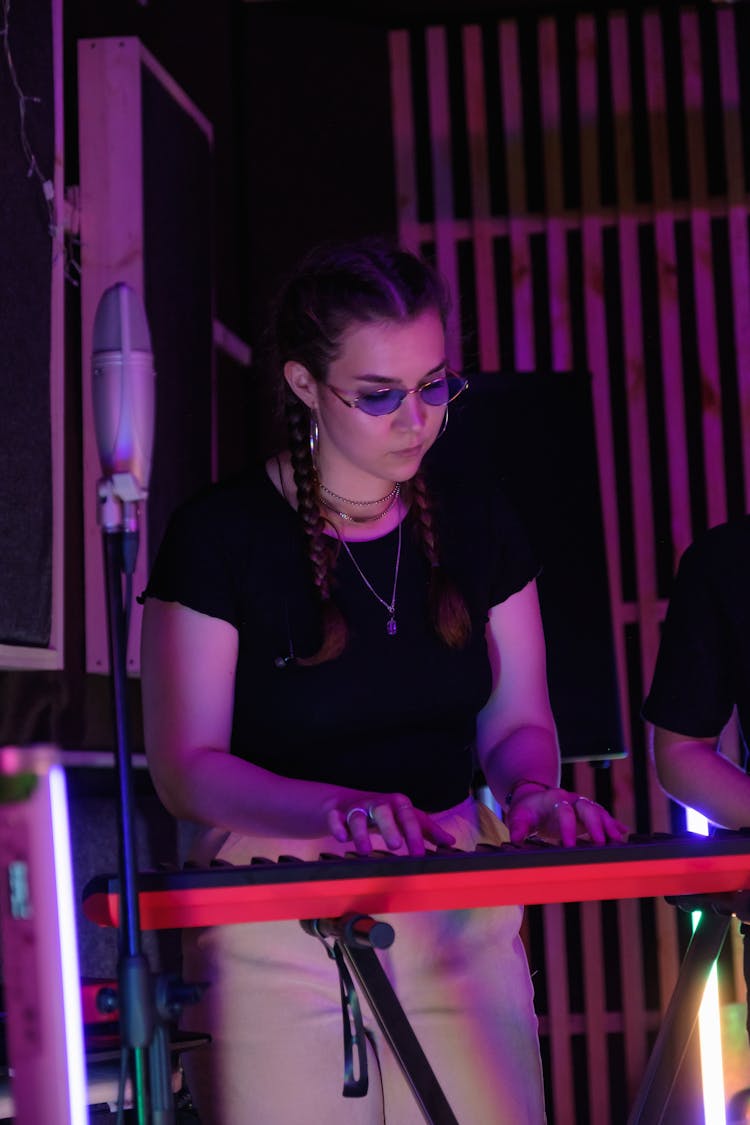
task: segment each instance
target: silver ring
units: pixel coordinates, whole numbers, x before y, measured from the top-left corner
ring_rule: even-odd
[[[356,813],[362,813],[369,821],[369,814],[367,809],[358,806],[350,809],[345,816],[345,824],[351,833],[351,826],[350,821],[352,816]]]
[[[376,803],[371,803],[366,810],[368,819],[368,825],[375,827],[377,827],[377,820],[375,816]]]
[[[575,808],[579,802],[589,803],[593,805],[597,803],[589,798],[580,794],[573,803],[573,807]]]
[[[571,802],[565,798],[554,803],[552,807],[553,811],[558,808],[566,805],[571,807]]]

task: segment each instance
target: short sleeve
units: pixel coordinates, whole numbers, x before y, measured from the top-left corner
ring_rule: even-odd
[[[216,493],[207,493],[186,503],[173,514],[157,553],[143,597],[178,603],[212,617],[219,617],[238,628],[241,614],[236,578],[230,561],[238,556],[229,541],[232,525],[231,516]]]
[[[710,565],[710,556],[705,542],[687,548],[679,566],[663,629],[652,685],[642,709],[643,718],[655,725],[689,737],[704,738],[718,736],[729,718],[733,707],[731,670],[726,666],[730,651],[723,612]]]
[[[497,605],[511,597],[539,575],[540,565],[521,520],[500,487],[491,492],[489,517],[492,530],[492,540],[494,547],[490,580],[490,605]]]

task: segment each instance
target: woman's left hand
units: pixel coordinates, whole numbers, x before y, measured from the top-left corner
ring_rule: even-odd
[[[610,842],[623,843],[629,835],[629,829],[598,803],[577,793],[558,788],[523,792],[512,803],[505,817],[505,822],[510,834],[511,843],[522,843],[532,836],[549,843],[572,847],[580,839],[590,840],[593,844],[602,845]]]

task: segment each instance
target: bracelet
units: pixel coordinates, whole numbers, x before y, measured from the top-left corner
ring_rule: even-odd
[[[530,784],[545,790],[550,790],[551,786],[543,782],[534,779],[520,778],[513,783],[506,794],[505,799],[505,807],[509,808],[518,789],[522,786]]]

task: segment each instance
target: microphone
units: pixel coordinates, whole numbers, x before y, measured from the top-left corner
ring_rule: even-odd
[[[99,507],[99,522],[105,532],[123,531],[138,534],[138,504],[147,498],[153,446],[155,407],[155,377],[150,335],[144,307],[138,294],[129,286],[121,282],[106,289],[96,309],[93,332],[92,379],[93,406],[96,437],[103,476],[98,485]]]

